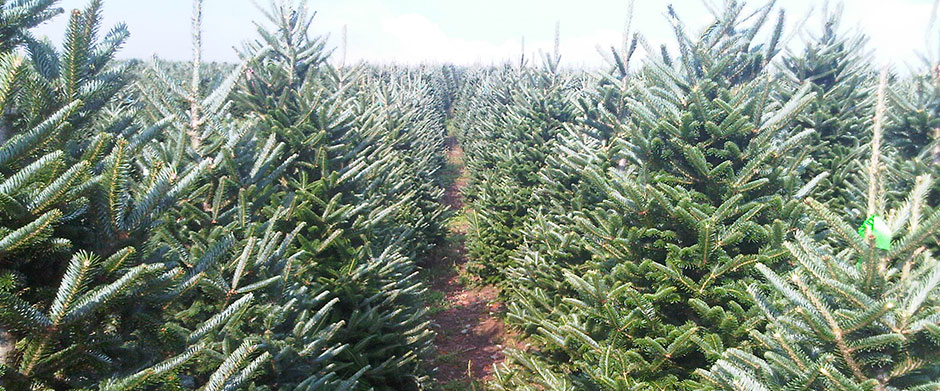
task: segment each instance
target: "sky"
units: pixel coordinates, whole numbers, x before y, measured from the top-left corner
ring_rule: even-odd
[[[524,37],[526,56],[531,59],[540,51],[552,51],[556,22],[560,27],[562,63],[569,66],[594,66],[604,63],[598,49],[622,44],[630,0],[309,0],[310,7],[317,11],[312,34],[329,35],[331,46],[339,46],[344,25],[347,30],[347,62],[360,60],[384,63],[419,63],[494,64],[519,61]],[[870,37],[870,46],[879,61],[900,67],[918,63],[916,53],[926,53],[928,47],[940,47],[940,21],[930,28],[936,0],[846,0],[842,30],[863,32]],[[123,58],[149,58],[154,55],[163,59],[186,60],[191,58],[191,0],[104,0],[104,23],[107,28],[121,21],[128,25],[131,36],[119,56]],[[253,21],[263,20],[254,0],[204,0],[203,23],[203,58],[216,61],[237,61],[236,47],[257,36]],[[654,47],[674,41],[670,25],[665,16],[666,6],[672,3],[687,26],[700,31],[712,18],[704,2],[717,3],[721,0],[636,0],[631,21],[631,31],[639,31]],[[787,10],[788,32],[799,31],[790,41],[793,48],[820,29],[823,1],[803,0],[779,0],[777,5]],[[67,18],[62,15],[36,29],[37,35],[49,37],[53,42],[61,42]],[[88,0],[61,0],[58,6],[68,10],[84,7]],[[758,0],[748,4],[763,4]]]

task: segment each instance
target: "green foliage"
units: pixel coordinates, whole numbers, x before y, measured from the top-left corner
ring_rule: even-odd
[[[902,158],[907,159],[916,159],[933,158],[925,155],[932,154],[936,143],[936,130],[940,125],[940,106],[937,98],[940,94],[940,86],[936,69],[929,69],[928,71],[914,75],[910,78],[903,80],[888,92],[888,97],[893,108],[888,112],[893,121],[886,124],[886,136],[889,142],[895,147]]]
[[[419,360],[429,352],[434,334],[429,331],[422,296],[426,290],[417,279],[415,257],[424,253],[442,234],[443,214],[438,202],[442,192],[433,179],[442,165],[443,125],[428,84],[403,69],[380,75],[367,68],[338,69],[326,64],[322,38],[308,39],[305,33],[313,15],[277,7],[268,16],[279,29],[259,32],[262,39],[247,47],[243,57],[254,59],[247,64],[250,76],[241,85],[237,98],[240,110],[249,113],[273,139],[279,140],[298,155],[297,163],[289,169],[295,176],[287,185],[296,195],[297,211],[295,222],[303,225],[299,232],[300,247],[305,253],[299,260],[310,267],[316,281],[338,298],[333,317],[344,322],[335,339],[348,347],[333,358],[339,376],[360,378],[361,389],[413,389],[423,382]]]
[[[933,79],[916,78],[893,87],[892,95],[876,94],[863,37],[841,38],[836,16],[827,15],[823,35],[800,54],[782,58],[783,75],[775,71],[783,14],[768,33],[758,32],[772,14],[770,5],[749,11],[731,1],[702,34],[693,37],[670,9],[680,54],[673,56],[665,49],[634,72],[625,72],[633,42],[614,52],[611,71],[587,81],[595,86],[571,95],[579,111],[574,122],[566,126],[536,174],[526,220],[506,251],[512,263],[504,272],[509,322],[520,328],[534,348],[506,351],[511,360],[499,369],[491,388],[502,390],[793,389],[873,389],[933,387],[937,374],[934,308],[931,276],[938,266],[928,253],[937,238],[929,204],[929,179],[917,179],[915,192],[902,207],[887,214],[889,225],[899,239],[887,253],[859,239],[854,227],[840,221],[828,208],[837,208],[858,223],[900,197],[897,190],[933,168],[929,138],[901,135],[911,128],[895,115],[885,123],[888,102],[913,117],[925,111],[913,107],[928,104]],[[872,158],[880,168],[870,172],[862,158],[873,113],[879,146],[882,128],[887,132],[886,147]],[[899,303],[915,301],[910,332],[898,332]],[[839,348],[837,327],[841,326],[848,348]],[[488,186],[505,191],[514,187],[497,181]],[[799,275],[802,285],[778,276]],[[492,106],[476,103],[476,111],[494,110]],[[806,199],[812,193],[826,203]],[[648,47],[641,37],[630,40]],[[808,234],[790,227],[806,226]],[[919,151],[906,156],[903,148]]]
[[[4,375],[4,383],[13,387],[83,387],[137,362],[125,361],[119,351],[125,342],[120,335],[132,333],[137,311],[132,305],[161,273],[172,273],[166,263],[144,262],[137,256],[145,235],[158,222],[160,213],[177,201],[184,190],[204,171],[206,164],[196,164],[173,172],[160,164],[142,165],[144,147],[161,125],[143,128],[132,119],[132,108],[125,111],[113,97],[126,84],[128,64],[110,64],[112,56],[128,34],[121,24],[98,39],[101,3],[93,0],[85,10],[72,12],[61,54],[46,43],[28,40],[29,66],[20,60],[4,62],[4,71],[11,86],[5,100],[4,135],[2,147],[3,208],[0,258],[7,282],[0,312],[4,326],[16,340],[17,354]]]
[[[859,33],[847,34],[839,31],[842,10],[840,6],[831,12],[822,14],[822,31],[799,53],[783,58],[783,66],[795,88],[800,85],[809,84],[816,97],[808,106],[806,114],[796,119],[803,127],[815,129],[815,133],[809,141],[817,147],[812,155],[814,161],[805,168],[811,176],[825,174],[826,178],[815,195],[820,199],[825,199],[832,208],[846,213],[859,214],[859,210],[850,210],[854,200],[859,200],[856,195],[864,192],[856,188],[852,176],[856,171],[855,161],[870,138],[871,115],[874,107],[875,73],[871,68],[871,57],[866,46],[867,38]]]
[[[401,68],[385,74],[362,67],[347,71],[330,67],[322,38],[308,38],[309,13],[304,5],[275,5],[268,13],[274,28],[259,27],[260,40],[246,50],[246,63],[233,67],[201,64],[201,0],[194,3],[194,60],[187,66],[155,60],[140,72],[134,62],[117,63],[109,61],[128,34],[122,25],[98,39],[101,1],[92,1],[86,10],[72,12],[64,48],[60,53],[46,43],[27,39],[31,21],[23,9],[3,6],[11,37],[22,37],[30,55],[26,60],[11,49],[0,54],[0,100],[4,114],[0,148],[0,261],[4,278],[0,302],[3,335],[15,341],[15,355],[5,350],[2,384],[13,389],[315,389],[320,390],[419,389],[426,379],[420,364],[432,341],[414,260],[440,239],[444,217],[438,201],[443,193],[434,179],[443,162],[443,93],[432,90],[431,75]],[[272,85],[284,94],[276,101],[269,99]],[[210,76],[221,68],[229,68],[226,77]]]
[[[755,342],[753,351],[729,349],[711,369],[698,372],[708,384],[716,389],[739,390],[811,389],[877,390],[890,389],[936,389],[940,366],[938,351],[938,290],[940,286],[940,266],[928,248],[937,233],[940,212],[929,213],[924,204],[932,179],[920,176],[906,202],[887,212],[887,222],[895,239],[890,249],[877,249],[873,235],[858,236],[848,231],[850,224],[820,202],[810,199],[806,201],[813,217],[823,222],[833,233],[827,242],[814,241],[805,231],[799,231],[785,246],[797,265],[787,273],[778,273],[763,265],[757,267],[766,282],[767,289],[757,284],[749,286],[748,292],[768,323],[766,329],[751,330],[750,337]],[[873,182],[883,175],[880,169],[871,172]],[[868,197],[881,197],[876,192]]]
[[[509,270],[509,319],[527,332],[538,349],[532,352],[511,352],[513,365],[505,368],[496,384],[499,389],[529,389],[533,383],[546,389],[693,389],[699,387],[693,371],[709,366],[726,348],[748,343],[742,338],[760,324],[744,292],[756,262],[785,267],[782,245],[787,223],[799,217],[798,199],[812,188],[797,174],[808,151],[804,143],[813,133],[794,122],[815,98],[808,84],[793,92],[775,78],[769,59],[776,55],[783,15],[773,18],[770,5],[751,11],[730,2],[701,36],[692,36],[670,8],[670,17],[678,39],[679,54],[651,58],[630,78],[614,68],[613,74],[599,78],[595,93],[580,98],[584,124],[571,127],[539,174],[541,178],[537,192],[543,214],[526,227],[525,245],[513,252],[517,267]],[[766,42],[760,43],[754,38],[766,23],[772,25]]]
[[[2,0],[0,4],[0,52],[7,53],[32,38],[27,30],[61,13],[63,9],[51,7],[57,2],[53,0],[42,0],[16,1]]]
[[[940,126],[940,81],[936,67],[932,64],[925,64],[926,71],[919,72],[910,77],[899,80],[891,86],[886,95],[888,109],[885,127],[886,143],[889,148],[897,150],[897,164],[893,165],[898,173],[892,176],[896,181],[897,190],[909,188],[914,184],[912,178],[924,175],[937,176],[940,172],[940,147],[937,130]],[[937,205],[940,200],[940,184],[935,182],[928,196],[928,204]],[[900,194],[893,198],[900,199]]]
[[[668,7],[676,45],[655,48],[627,28],[623,45],[609,48],[605,73],[578,72],[563,68],[558,47],[542,56],[541,66],[484,68],[333,65],[325,37],[310,36],[315,14],[302,1],[273,3],[236,65],[202,62],[202,0],[194,0],[192,63],[113,61],[129,33],[123,24],[103,31],[101,0],[70,13],[61,49],[32,36],[29,29],[60,13],[52,0],[0,0],[0,386],[10,389],[201,390],[421,390],[431,386],[425,359],[433,350],[428,306],[436,299],[421,282],[417,261],[442,240],[447,215],[442,208],[445,129],[454,131],[466,153],[470,272],[503,290],[509,323],[519,329],[531,348],[509,351],[488,387],[500,390],[935,389],[938,376],[938,263],[933,257],[940,220],[934,183],[940,88],[934,71],[907,77],[885,73],[877,93],[864,37],[840,32],[838,12],[824,15],[823,30],[801,49],[784,54],[784,15],[770,4],[751,8],[730,0],[712,8],[715,21],[695,32]],[[871,215],[883,215],[896,240],[886,251],[854,228]],[[640,65],[630,61],[638,48],[648,54]]]
[[[474,76],[476,80],[469,81],[466,88],[475,89],[464,97],[457,115],[456,126],[460,128],[470,176],[467,194],[472,206],[471,227],[468,237],[468,251],[474,262],[469,268],[485,282],[502,281],[506,269],[512,266],[511,252],[521,244],[523,228],[538,206],[534,199],[533,189],[538,182],[538,173],[544,165],[565,125],[575,121],[575,106],[567,97],[579,88],[576,80],[558,70],[560,55],[553,56],[545,55],[543,67],[538,69],[526,68],[516,73],[509,69],[487,71]]]

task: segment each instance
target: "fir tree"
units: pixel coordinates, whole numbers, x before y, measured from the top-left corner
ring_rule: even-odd
[[[86,9],[72,11],[63,52],[59,53],[45,43],[26,40],[32,66],[20,68],[22,87],[6,109],[10,135],[0,147],[5,178],[2,250],[7,276],[0,314],[17,340],[17,358],[3,380],[12,387],[79,387],[94,383],[125,364],[115,353],[123,342],[120,335],[127,331],[135,310],[126,304],[146,290],[144,282],[164,270],[163,265],[138,261],[135,255],[160,212],[175,201],[205,166],[195,165],[174,173],[148,164],[142,171],[132,168],[148,141],[163,128],[160,123],[145,129],[138,126],[119,110],[115,97],[126,81],[128,64],[112,66],[111,59],[128,34],[121,24],[99,40],[101,1],[92,1]]]
[[[940,103],[940,82],[936,66],[928,61],[926,71],[916,72],[911,76],[897,80],[887,92],[886,97],[890,109],[884,125],[886,147],[897,150],[893,157],[900,163],[893,165],[892,175],[897,181],[894,187],[902,191],[913,186],[912,178],[924,175],[938,176],[940,164],[940,132]],[[928,200],[932,206],[940,201],[940,186],[936,182],[928,194]],[[900,200],[902,194],[888,194]]]
[[[797,265],[791,272],[776,272],[763,265],[757,266],[768,286],[752,285],[747,290],[768,323],[765,330],[753,330],[750,334],[755,343],[754,352],[730,348],[710,370],[699,373],[713,388],[741,390],[810,389],[878,390],[897,389],[927,390],[938,387],[940,330],[937,294],[940,287],[940,266],[929,249],[940,225],[940,212],[931,212],[925,201],[931,182],[930,176],[919,177],[906,201],[889,210],[884,194],[886,166],[881,156],[881,124],[884,106],[881,102],[875,121],[870,163],[863,174],[870,185],[867,195],[868,214],[880,220],[884,216],[885,227],[863,225],[858,234],[849,221],[814,199],[806,199],[808,209],[814,217],[826,225],[830,238],[823,242],[813,240],[811,233],[801,230],[785,246]]]
[[[327,61],[322,37],[309,37],[307,32],[313,16],[301,3],[295,8],[277,7],[267,14],[276,29],[259,29],[260,40],[247,46],[243,54],[249,61],[250,76],[241,85],[238,100],[240,109],[300,157],[290,170],[296,175],[287,185],[297,194],[297,222],[305,224],[298,238],[305,255],[299,259],[310,266],[316,280],[338,299],[332,317],[345,323],[337,332],[337,339],[349,347],[333,358],[340,377],[359,377],[361,389],[412,389],[425,382],[419,360],[429,352],[434,334],[429,331],[421,296],[426,288],[417,280],[415,261],[441,235],[442,211],[438,201],[443,192],[433,179],[442,164],[443,123],[428,84],[402,70],[376,72],[366,67],[333,68]]]
[[[477,86],[467,87],[481,89],[464,104],[464,111],[457,114],[470,174],[468,196],[473,211],[467,251],[473,260],[470,269],[487,283],[502,281],[506,269],[512,266],[512,253],[522,242],[523,228],[537,207],[533,199],[533,190],[538,182],[538,173],[544,165],[565,125],[576,122],[576,108],[569,96],[580,88],[575,79],[560,69],[561,55],[558,48],[558,31],[553,53],[543,53],[543,66],[539,68],[525,68],[516,73],[509,69],[500,70]]]
[[[46,21],[63,12],[61,8],[53,7],[55,0],[11,1],[5,0],[0,2],[0,52],[8,53],[28,41],[33,39],[29,32],[30,29]]]
[[[833,209],[844,209],[856,193],[851,176],[855,168],[853,163],[858,157],[867,141],[872,108],[874,104],[874,71],[870,68],[871,57],[866,47],[867,38],[860,33],[848,34],[839,31],[842,10],[841,6],[830,12],[826,9],[822,15],[822,31],[798,53],[784,57],[783,66],[795,89],[808,83],[817,96],[809,106],[805,115],[798,119],[802,127],[816,129],[810,143],[817,146],[811,156],[815,161],[799,169],[807,171],[810,176],[825,174],[827,179],[816,194],[819,199],[826,199]]]
[[[678,40],[679,56],[667,54],[648,60],[623,93],[623,118],[608,116],[607,123],[585,133],[602,135],[618,129],[615,140],[598,149],[597,138],[576,135],[566,140],[571,149],[557,154],[570,168],[584,166],[583,193],[593,198],[573,213],[570,222],[541,236],[558,245],[529,245],[536,252],[519,254],[534,271],[514,270],[515,290],[509,316],[531,333],[540,353],[511,352],[519,371],[504,371],[499,387],[525,389],[533,383],[549,389],[691,389],[698,386],[691,373],[717,359],[725,347],[739,345],[742,336],[757,325],[748,299],[741,294],[756,262],[779,265],[785,260],[781,246],[787,220],[796,217],[797,203],[783,199],[786,193],[806,194],[807,188],[797,191],[804,182],[787,177],[801,160],[793,155],[812,132],[792,123],[815,96],[806,85],[786,101],[776,100],[782,88],[774,78],[770,64],[777,53],[783,20],[781,12],[764,44],[754,38],[773,16],[771,4],[749,12],[741,5],[729,2],[700,37],[693,37],[670,8],[670,17]]]
[[[937,102],[940,95],[940,87],[937,70],[929,66],[927,71],[918,73],[894,85],[888,92],[888,99],[892,106],[889,116],[891,120],[885,124],[886,142],[898,150],[900,159],[931,159],[932,149],[936,144],[936,129],[940,127],[940,106]]]
[[[376,72],[360,67],[347,72],[327,66],[323,38],[308,38],[309,13],[304,6],[275,5],[269,13],[276,29],[259,29],[262,41],[247,50],[246,62],[234,67],[202,64],[202,1],[195,0],[193,24],[193,60],[187,67],[155,60],[143,74],[134,74],[136,62],[113,63],[109,61],[128,35],[122,24],[98,38],[102,2],[93,0],[86,10],[72,12],[63,51],[32,38],[26,30],[57,12],[48,1],[2,3],[4,48],[0,63],[3,113],[0,146],[0,260],[4,261],[0,301],[5,371],[2,384],[15,389],[101,388],[106,389],[409,389],[424,384],[420,362],[434,335],[428,330],[414,261],[440,237],[442,217],[436,174],[442,163],[443,99],[430,85],[426,73],[400,69]],[[133,75],[140,75],[134,89],[123,88]],[[238,87],[238,109],[229,98]],[[228,76],[205,75],[226,68]]]
[[[188,87],[156,64],[150,72],[157,84],[140,88],[147,90],[149,116],[170,115],[171,130],[151,151],[150,158],[165,158],[171,166],[209,165],[212,174],[199,179],[177,209],[167,211],[164,225],[154,230],[147,244],[153,255],[173,269],[157,282],[158,290],[165,293],[148,297],[143,306],[152,305],[138,324],[140,338],[133,340],[134,351],[146,365],[108,380],[103,387],[114,390],[147,387],[202,387],[209,389],[263,388],[277,384],[280,389],[353,389],[361,373],[337,379],[333,357],[348,348],[334,339],[343,323],[332,318],[332,310],[338,301],[316,280],[321,276],[303,260],[304,253],[294,242],[305,225],[293,223],[299,203],[286,184],[288,170],[299,157],[271,134],[265,136],[253,120],[240,120],[229,114],[230,96],[246,66],[237,67],[211,91],[202,96],[200,32],[201,2],[194,2],[194,54]]]

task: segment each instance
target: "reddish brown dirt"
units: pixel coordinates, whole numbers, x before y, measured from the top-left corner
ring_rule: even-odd
[[[458,174],[453,183],[449,185],[443,198],[443,202],[448,208],[456,213],[464,207],[462,191],[466,187],[468,178],[466,172],[463,160],[463,151],[461,147],[454,137],[448,137],[446,140],[446,158],[448,165],[457,169]],[[465,232],[452,232],[452,234],[465,234]],[[460,227],[465,229],[467,227]]]
[[[503,348],[518,346],[514,333],[507,329],[499,316],[506,310],[503,303],[498,300],[498,289],[492,286],[466,285],[468,278],[464,272],[467,260],[464,238],[468,227],[464,224],[456,224],[449,227],[451,240],[439,247],[427,262],[431,277],[430,286],[432,290],[444,293],[444,310],[434,315],[431,320],[438,326],[436,343],[438,354],[431,364],[437,368],[436,379],[441,385],[456,381],[485,381],[491,378],[494,365],[504,361]],[[459,170],[459,175],[446,191],[443,202],[456,213],[463,207],[462,189],[466,186],[467,179],[463,164],[463,151],[454,138],[447,138],[447,159],[449,164]]]

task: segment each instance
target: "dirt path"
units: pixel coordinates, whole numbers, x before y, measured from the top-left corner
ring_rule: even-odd
[[[508,331],[499,316],[504,310],[504,305],[498,299],[498,291],[496,287],[469,283],[469,278],[464,272],[467,259],[464,243],[468,225],[459,213],[463,207],[462,189],[466,186],[467,178],[463,162],[463,152],[455,138],[447,138],[447,160],[449,173],[455,178],[448,188],[443,201],[457,216],[449,226],[448,240],[433,253],[426,265],[429,271],[432,295],[440,298],[439,307],[432,310],[432,319],[437,328],[438,335],[435,342],[439,353],[431,364],[438,369],[435,377],[442,389],[469,389],[490,378],[494,364],[502,362],[504,358],[502,352],[505,344],[514,345],[513,335]]]

